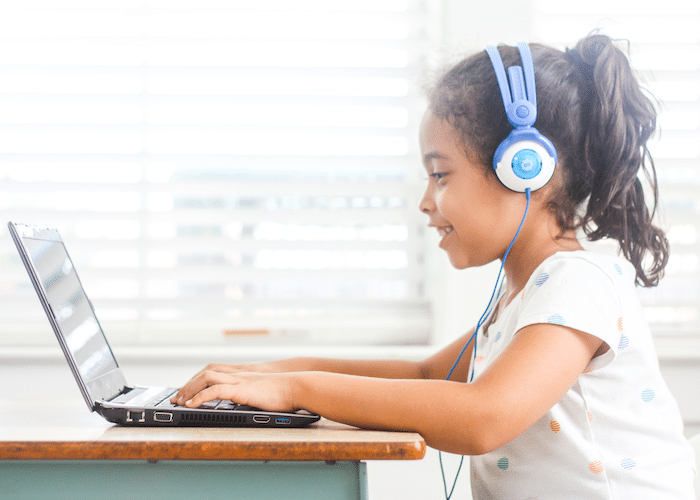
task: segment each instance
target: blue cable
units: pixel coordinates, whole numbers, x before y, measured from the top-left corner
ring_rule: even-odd
[[[520,233],[525,221],[529,208],[531,196],[531,191],[528,187],[525,191],[526,197],[526,207],[522,219],[518,228],[504,255],[492,294],[485,310],[480,318],[474,331],[460,352],[455,362],[447,375],[446,380],[449,380],[471,342],[476,340],[475,339],[480,328],[493,311],[492,307],[493,301],[496,296],[500,296],[504,280],[502,280],[503,271],[505,263],[511,249]],[[464,460],[464,456],[462,456],[459,465],[451,490],[448,495],[447,484],[442,459],[442,452],[439,450],[439,460],[442,476],[446,500],[450,500],[456,486],[457,482]],[[474,342],[474,350],[472,362],[472,370],[469,379],[470,384],[473,380],[475,369],[475,363],[477,352],[477,343]]]

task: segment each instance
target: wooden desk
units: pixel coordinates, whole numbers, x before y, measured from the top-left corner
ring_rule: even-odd
[[[82,400],[51,400],[40,403],[33,400],[0,400],[0,497],[10,499],[75,499],[87,498],[110,499],[139,498],[158,499],[228,499],[249,495],[256,499],[366,499],[366,460],[412,460],[424,458],[425,441],[417,434],[361,430],[322,419],[306,429],[158,428],[131,428],[115,426],[88,411]]]

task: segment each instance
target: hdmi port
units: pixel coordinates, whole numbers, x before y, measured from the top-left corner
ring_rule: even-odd
[[[256,423],[261,423],[261,424],[270,422],[270,416],[266,415],[254,415],[252,420]]]

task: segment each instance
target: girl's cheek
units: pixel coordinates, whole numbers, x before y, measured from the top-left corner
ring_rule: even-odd
[[[437,209],[441,212],[445,209],[449,209],[449,195],[446,196],[445,192],[438,188],[434,194],[434,202]]]

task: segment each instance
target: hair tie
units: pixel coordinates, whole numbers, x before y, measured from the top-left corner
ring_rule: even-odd
[[[579,78],[579,85],[581,100],[585,110],[591,106],[595,93],[594,76],[594,67],[586,62],[578,50],[566,48],[565,54],[570,62],[572,63]]]
[[[574,63],[577,68],[579,68],[581,72],[592,72],[593,66],[587,63],[579,51],[575,49],[566,48],[565,53],[569,60]]]
[[[569,61],[573,63],[576,70],[580,77],[582,82],[586,82],[593,79],[594,66],[588,63],[583,57],[579,51],[575,49],[571,49],[567,48],[565,54],[569,60]]]

